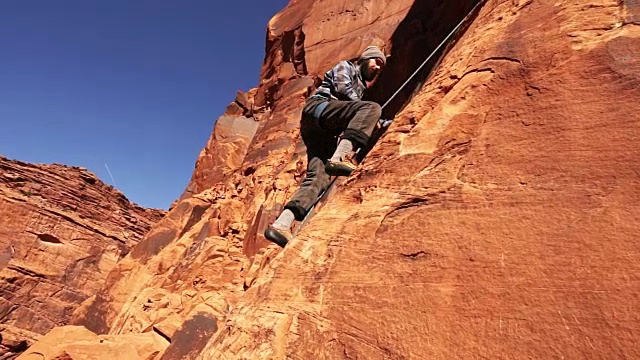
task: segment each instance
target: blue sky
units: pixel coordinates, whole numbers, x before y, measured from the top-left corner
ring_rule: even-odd
[[[107,183],[113,184],[105,165],[110,169],[116,185],[130,200],[143,206],[166,209],[184,190],[192,174],[197,157],[210,135],[215,121],[234,98],[238,90],[246,91],[257,85],[265,47],[265,33],[268,20],[287,4],[289,0],[250,0],[234,1],[174,0],[22,0],[3,2],[0,20],[0,153],[10,158],[35,163],[56,163],[86,167]]]

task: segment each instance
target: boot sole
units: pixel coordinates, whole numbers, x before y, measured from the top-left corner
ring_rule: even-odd
[[[282,235],[281,233],[274,229],[270,227],[269,227],[265,230],[264,234],[265,238],[281,247],[285,247],[289,241],[286,236]]]
[[[349,176],[356,169],[351,167],[336,165],[329,165],[325,167],[325,172],[330,176]]]

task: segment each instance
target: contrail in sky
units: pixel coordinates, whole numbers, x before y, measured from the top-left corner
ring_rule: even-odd
[[[115,185],[115,181],[109,169],[109,168],[105,162],[105,166],[111,178],[113,185],[113,186],[117,188],[116,183]]]

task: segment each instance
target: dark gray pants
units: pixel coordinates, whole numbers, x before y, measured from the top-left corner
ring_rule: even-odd
[[[297,221],[303,220],[307,213],[318,197],[328,186],[330,182],[330,176],[325,173],[325,164],[331,158],[337,147],[338,136],[342,133],[342,138],[350,140],[354,145],[355,150],[366,145],[381,115],[381,108],[378,103],[366,101],[348,101],[330,100],[318,119],[314,118],[313,113],[317,106],[327,100],[316,97],[309,98],[302,112],[301,127],[301,135],[307,149],[308,163],[306,177],[299,188],[285,207],[293,212]]]

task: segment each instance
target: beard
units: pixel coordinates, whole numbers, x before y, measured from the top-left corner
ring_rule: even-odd
[[[364,62],[360,67],[362,76],[364,80],[369,82],[375,79],[379,72],[375,71],[371,71],[368,66]]]

